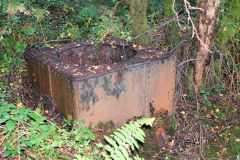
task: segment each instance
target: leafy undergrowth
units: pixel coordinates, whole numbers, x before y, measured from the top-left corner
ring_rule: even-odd
[[[139,142],[144,143],[145,141],[145,132],[140,128],[144,125],[151,127],[155,118],[143,118],[128,124],[124,124],[109,136],[104,136],[106,142],[105,144],[101,143],[96,144],[95,136],[91,130],[86,126],[82,125],[83,121],[77,122],[75,120],[71,126],[72,118],[67,119],[61,128],[55,123],[48,120],[46,116],[41,116],[40,108],[33,112],[30,108],[26,108],[19,104],[16,106],[12,104],[8,104],[5,100],[0,100],[0,133],[1,137],[0,152],[0,159],[80,159],[78,160],[87,159],[102,159],[103,157],[106,159],[125,159],[129,160],[133,159],[138,160],[142,159],[137,155],[133,155],[134,151],[139,148]]]
[[[87,127],[82,125],[81,122],[74,122],[71,130],[63,129],[59,128],[56,123],[47,120],[46,116],[41,116],[40,110],[33,111],[18,104],[17,107],[13,104],[9,104],[5,101],[1,101],[0,108],[0,121],[1,127],[0,131],[1,139],[0,152],[1,158],[11,157],[17,159],[21,157],[23,159],[27,159],[27,157],[30,159],[59,159],[57,158],[70,159],[76,158],[80,159],[84,157],[87,158],[91,158],[95,159],[100,157],[96,154],[98,150],[93,150],[92,141],[94,141],[95,137],[93,133]],[[67,120],[63,127],[66,127],[72,125]]]

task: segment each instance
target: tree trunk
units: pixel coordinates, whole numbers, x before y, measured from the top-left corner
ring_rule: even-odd
[[[180,38],[178,33],[177,26],[176,22],[173,22],[169,24],[168,25],[165,29],[166,37],[165,35],[165,40],[166,44],[167,44],[172,46],[167,49],[171,50],[175,47],[180,43]],[[172,19],[175,15],[175,14],[172,8],[173,0],[164,0],[164,20],[165,22],[169,20],[170,19]],[[178,54],[180,51],[179,47],[176,51]]]
[[[149,27],[147,23],[147,19],[146,12],[148,4],[148,1],[146,0],[131,0],[130,3],[130,11],[132,22],[133,35],[136,36],[144,32],[149,29]],[[146,34],[142,36],[135,40],[135,42],[139,44],[144,44],[148,39],[149,41],[149,34]]]
[[[199,46],[198,49],[196,59],[197,57],[196,66],[196,72],[195,79],[197,84],[196,85],[196,90],[200,89],[198,88],[202,86],[203,86],[203,77],[206,65],[206,62],[210,55],[210,52],[212,48],[212,41],[215,35],[215,31],[218,17],[220,4],[220,0],[199,0],[200,4],[200,8],[204,9],[204,11],[200,11],[198,22],[199,22],[198,27],[198,31],[199,37],[202,42]]]

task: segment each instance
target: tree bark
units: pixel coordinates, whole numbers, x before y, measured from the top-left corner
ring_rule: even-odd
[[[197,58],[196,65],[196,70],[195,79],[197,84],[196,85],[196,90],[200,89],[198,88],[202,86],[203,86],[203,78],[206,65],[207,65],[206,62],[210,55],[210,52],[212,48],[212,41],[215,36],[215,30],[216,28],[219,11],[220,3],[221,0],[199,0],[200,4],[200,8],[204,9],[204,11],[200,11],[198,22],[198,31],[199,37],[202,42],[203,43],[199,43],[199,45],[196,58]]]
[[[148,1],[146,0],[131,0],[130,3],[130,13],[132,21],[132,23],[133,35],[136,36],[144,32],[149,29],[149,27],[147,23],[147,19],[146,12],[148,4]],[[139,44],[144,44],[148,39],[149,41],[149,34],[146,34],[142,36],[135,40],[135,42]]]

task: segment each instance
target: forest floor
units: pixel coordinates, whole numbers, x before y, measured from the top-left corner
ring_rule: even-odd
[[[142,145],[138,151],[138,154],[146,159],[194,159],[199,156],[203,159],[235,159],[240,156],[240,104],[239,98],[233,95],[223,94],[218,91],[223,89],[217,86],[206,89],[196,96],[193,92],[187,93],[181,93],[180,99],[176,104],[173,114],[169,116],[167,113],[155,115],[157,119],[153,127],[144,129],[146,133],[146,143]],[[26,76],[27,75],[21,75],[23,81],[21,85],[16,85],[13,89],[21,99],[24,105],[34,110],[40,107],[42,115],[46,116],[49,120],[57,123],[57,126],[62,127],[64,123],[64,119],[62,115],[56,107],[50,97],[38,94],[30,85]],[[104,140],[103,136],[108,135],[114,131],[114,124],[111,123],[101,127],[101,131],[93,130],[97,139]],[[160,144],[157,138],[160,134],[164,134],[166,141]],[[163,128],[163,133],[156,133],[159,128]]]
[[[47,46],[51,46],[57,42],[62,43],[86,39],[102,38],[110,33],[120,32],[121,38],[132,39],[131,21],[125,4],[119,5],[118,11],[114,17],[113,8],[115,1],[104,1],[108,4],[96,4],[88,2],[84,8],[76,4],[70,4],[66,1],[56,1],[57,6],[48,7],[44,10],[38,9],[55,1],[44,1],[44,3],[33,1],[32,7],[37,5],[36,11],[37,22],[35,17],[23,14],[9,15],[0,11],[4,21],[0,22],[6,29],[5,35],[1,36],[0,52],[0,159],[24,159],[20,157],[28,157],[28,159],[60,159],[74,159],[77,153],[87,157],[94,155],[99,159],[99,152],[90,147],[96,147],[96,143],[104,139],[104,135],[108,135],[114,131],[114,125],[110,123],[104,126],[100,126],[83,130],[72,129],[71,123],[63,117],[50,97],[37,93],[32,87],[26,75],[26,65],[24,60],[20,58],[25,50]],[[179,34],[182,41],[178,46],[168,46],[174,37],[165,34],[165,29],[161,29],[152,32],[153,39],[149,44],[167,50],[174,47],[173,51],[178,47],[182,49],[178,57],[178,65],[185,61],[177,70],[175,101],[174,109],[172,115],[165,113],[155,115],[156,119],[152,128],[144,128],[146,135],[146,142],[141,145],[137,153],[146,160],[177,159],[223,159],[240,160],[240,80],[238,67],[240,58],[239,46],[239,39],[231,40],[233,46],[230,55],[223,50],[219,55],[223,55],[220,69],[215,72],[221,72],[219,76],[212,77],[212,82],[206,84],[206,88],[202,90],[197,94],[192,90],[187,90],[185,84],[186,73],[193,64],[190,60],[195,59],[194,47],[195,43],[193,39],[188,40],[192,35],[191,27],[187,23]],[[152,26],[162,25],[164,18],[161,12],[163,8],[152,14]],[[213,59],[209,73],[214,73],[215,62]],[[221,48],[214,45],[216,52]],[[13,69],[13,64],[17,64],[17,68]],[[14,74],[8,79],[8,73]],[[156,1],[160,7],[165,6]],[[24,7],[22,11],[31,7]],[[60,140],[61,144],[54,143]],[[99,16],[98,8],[102,15]],[[170,41],[165,42],[166,38]]]

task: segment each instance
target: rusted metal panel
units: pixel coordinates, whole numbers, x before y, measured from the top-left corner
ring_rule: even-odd
[[[28,61],[27,66],[28,74],[30,78],[30,82],[32,83],[33,87],[39,91],[43,94],[50,95],[49,77],[48,72],[48,67],[45,65],[41,63],[37,60],[35,59],[31,59],[31,61]]]
[[[170,78],[175,78],[175,55],[164,61],[161,60],[129,66],[123,69],[96,77],[91,77],[84,80],[74,81],[73,84],[76,105],[76,109],[74,115],[75,119],[80,120],[81,118],[85,119],[86,124],[92,122],[96,125],[99,121],[106,122],[112,119],[117,125],[124,123],[130,118],[136,116],[150,117],[150,102],[156,111],[154,112],[162,112],[167,111],[172,112],[173,100],[174,96],[175,80],[170,80]]]
[[[36,51],[27,53],[27,57],[29,76],[32,81],[33,85],[38,91],[51,96],[60,110],[65,116],[72,115],[75,120],[85,119],[85,124],[95,123],[96,125],[99,121],[106,122],[112,120],[118,125],[125,122],[129,119],[138,116],[148,117],[151,115],[150,110],[151,105],[154,109],[155,113],[167,111],[171,114],[173,104],[175,83],[176,61],[176,56],[172,53],[164,53],[156,49],[146,48],[115,39],[115,44],[111,41],[106,41],[96,47],[93,42],[87,41],[77,42],[57,48],[46,48]]]
[[[72,81],[70,78],[63,75],[57,72],[52,68],[54,67],[49,67],[49,71],[48,71],[50,79],[49,83],[50,87],[50,94],[53,99],[54,99],[56,106],[58,106],[59,109],[64,115],[66,117],[69,115],[73,115],[74,111],[73,92]]]

